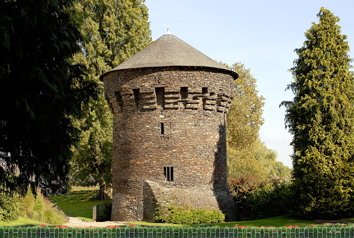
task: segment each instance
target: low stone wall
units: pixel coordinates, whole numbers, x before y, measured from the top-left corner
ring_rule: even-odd
[[[168,205],[168,204],[177,206],[190,205],[197,209],[206,208],[218,209],[224,212],[228,213],[232,212],[237,213],[234,209],[234,201],[231,199],[230,201],[230,194],[223,194],[224,190],[219,192],[207,187],[180,188],[166,187],[158,183],[151,181],[145,181],[144,186],[144,211],[143,220],[150,221],[154,221],[153,215],[156,207],[156,203],[163,205]],[[232,220],[232,214],[227,214],[228,220]]]

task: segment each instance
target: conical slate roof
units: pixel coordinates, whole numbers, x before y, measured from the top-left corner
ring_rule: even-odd
[[[114,68],[110,71],[100,76],[102,80],[103,76],[113,71],[128,69],[158,67],[181,66],[208,67],[211,68],[215,68],[227,71],[233,75],[235,79],[239,76],[234,72],[228,69],[224,66],[218,63],[172,34],[168,32],[139,52],[124,62]]]

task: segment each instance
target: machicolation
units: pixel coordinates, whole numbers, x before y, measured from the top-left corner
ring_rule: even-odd
[[[123,63],[100,77],[104,82],[105,93],[107,101],[114,115],[113,162],[112,172],[113,176],[113,187],[112,220],[128,221],[145,220],[153,220],[153,215],[156,203],[169,201],[177,204],[190,204],[197,208],[209,207],[218,208],[228,215],[229,219],[236,213],[236,208],[227,187],[226,136],[226,115],[234,95],[234,84],[237,74],[217,63],[171,34],[166,34]]]

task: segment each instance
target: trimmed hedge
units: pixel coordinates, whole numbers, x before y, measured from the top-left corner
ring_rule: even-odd
[[[212,223],[216,223],[221,222],[225,220],[225,216],[220,210],[208,208],[202,209],[196,209],[190,206],[189,207],[179,206],[168,205],[162,206],[160,204],[156,204],[156,210],[155,208],[154,218],[156,222],[163,222],[177,224],[193,224]]]
[[[55,237],[86,238],[124,238],[129,237],[152,238],[193,238],[198,237],[202,238],[206,237],[211,238],[266,238],[272,237],[279,238],[338,238],[348,238],[354,236],[354,226],[335,226],[285,227],[274,228],[274,227],[265,228],[261,227],[227,227],[223,228],[217,227],[132,227],[125,227],[89,228],[44,227],[20,227],[16,228],[10,227],[0,227],[0,238],[15,237],[42,237],[51,238]]]

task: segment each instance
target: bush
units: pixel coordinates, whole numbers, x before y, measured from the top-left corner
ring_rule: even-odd
[[[259,219],[286,214],[289,212],[291,204],[290,202],[291,196],[291,183],[281,177],[277,178],[262,180],[264,181],[258,180],[252,175],[244,175],[237,179],[230,179],[228,182],[229,188],[237,207],[237,215],[236,213],[237,220],[246,220]]]
[[[18,218],[19,213],[18,212],[20,204],[19,203],[19,198],[17,194],[12,195],[5,193],[0,193],[0,221],[4,221],[9,222],[15,220],[19,219]]]
[[[159,204],[157,204],[155,209],[154,218],[156,222],[163,222],[177,224],[190,224],[213,223],[217,223],[225,220],[225,216],[220,210],[216,209],[207,208],[201,209],[196,209],[191,206],[185,207],[187,206],[178,206],[168,205],[162,206]]]
[[[54,207],[54,205],[45,198],[43,196],[38,189],[36,198],[29,189],[25,197],[21,198],[20,202],[21,204],[20,215],[31,219],[46,223],[53,224],[61,224],[66,222],[66,217],[64,213],[58,209]]]
[[[291,205],[290,201],[291,199],[291,183],[283,181],[277,179],[271,181],[267,184],[253,191],[248,195],[247,204],[248,209],[251,215],[251,219],[261,219],[276,216],[283,215],[289,213]]]
[[[257,176],[250,174],[244,174],[237,178],[232,178],[228,180],[228,186],[231,194],[236,204],[237,210],[236,219],[239,220],[247,220],[252,219],[251,212],[248,207],[247,204],[248,199],[252,191],[254,191],[268,183],[268,180],[260,180]]]

